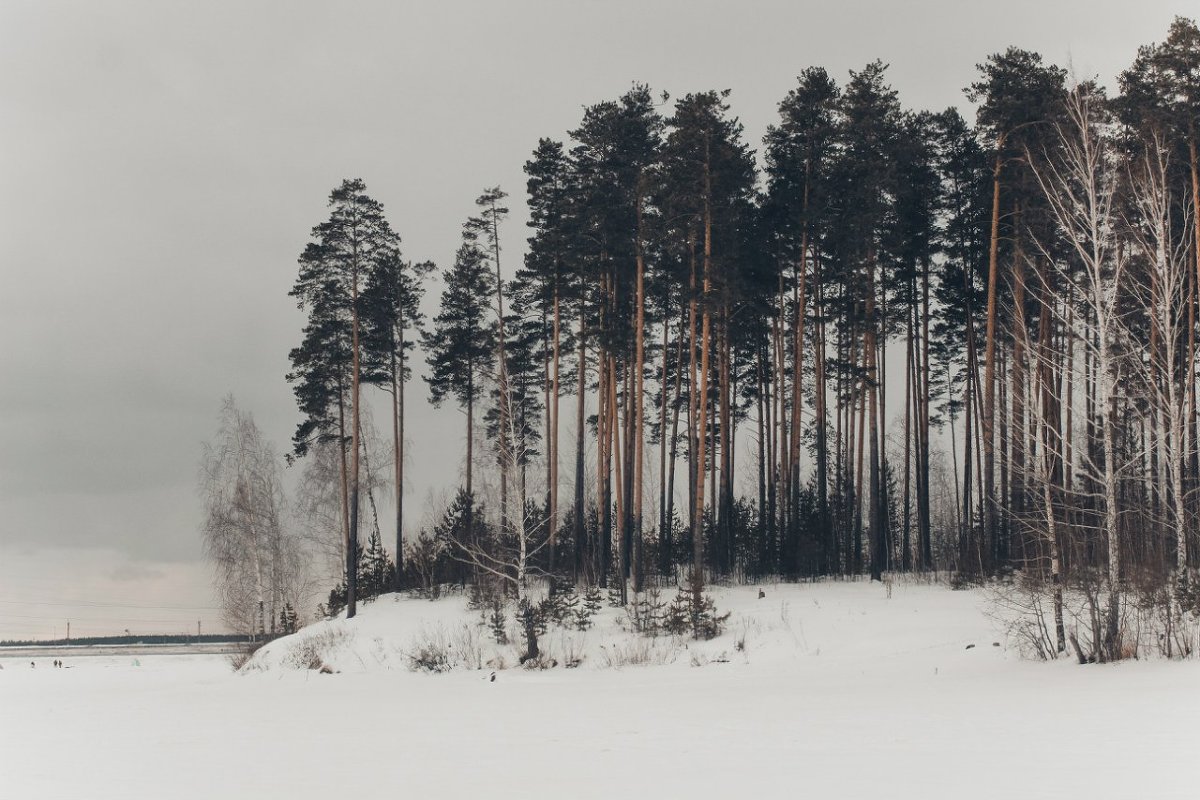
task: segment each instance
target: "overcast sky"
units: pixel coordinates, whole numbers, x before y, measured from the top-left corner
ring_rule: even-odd
[[[202,511],[194,488],[201,443],[213,435],[221,396],[232,391],[283,452],[298,419],[286,374],[288,349],[298,343],[301,318],[288,294],[309,229],[325,217],[328,192],[344,177],[362,177],[402,236],[406,257],[448,264],[479,190],[499,183],[513,195],[513,219],[502,233],[513,265],[525,239],[522,165],[540,136],[563,137],[587,104],[616,97],[637,80],[673,94],[726,87],[756,149],[782,98],[805,66],[823,65],[843,84],[848,70],[880,57],[906,108],[966,107],[961,91],[985,57],[1014,43],[1111,84],[1142,44],[1162,39],[1174,14],[1196,13],[1194,3],[1163,0],[1067,2],[928,0],[861,2],[396,2],[3,2],[0,6],[0,583],[0,638],[62,635],[68,617],[74,634],[124,630],[214,629],[219,626],[198,531]],[[411,393],[412,505],[419,506],[435,487],[455,482],[462,420],[454,409],[432,410],[418,385]]]

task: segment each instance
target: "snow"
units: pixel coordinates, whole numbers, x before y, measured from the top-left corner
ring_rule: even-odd
[[[830,582],[804,585],[752,586],[714,591],[719,610],[733,612],[725,634],[706,644],[665,639],[655,643],[662,665],[606,668],[602,649],[629,648],[639,641],[617,624],[623,612],[610,608],[578,645],[586,656],[577,670],[459,669],[439,675],[409,671],[406,653],[418,638],[479,622],[460,596],[432,602],[387,596],[365,607],[356,620],[321,623],[261,651],[248,672],[234,675],[225,657],[156,656],[68,658],[65,671],[0,657],[0,796],[19,798],[305,798],[410,796],[711,797],[887,797],[1050,798],[1193,798],[1200,795],[1192,765],[1200,700],[1200,663],[1153,661],[1082,667],[1065,660],[1049,664],[1022,661],[986,614],[984,593],[897,583],[890,598],[879,584]],[[320,635],[335,643],[326,660],[334,676],[286,666],[298,640]],[[561,662],[562,634],[553,630],[546,640]],[[484,659],[506,651],[486,640]]]

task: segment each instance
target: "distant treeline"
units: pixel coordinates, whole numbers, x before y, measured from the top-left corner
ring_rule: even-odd
[[[143,635],[129,635],[64,638],[45,640],[0,640],[0,647],[55,646],[141,645],[200,644],[223,643],[240,643],[253,641],[255,637],[229,634],[186,635],[180,634]]]

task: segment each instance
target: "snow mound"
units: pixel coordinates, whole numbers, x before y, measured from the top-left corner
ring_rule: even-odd
[[[951,592],[940,586],[899,583],[891,586],[855,581],[808,584],[773,584],[710,588],[719,614],[730,613],[721,634],[708,642],[672,635],[650,636],[636,632],[629,611],[603,603],[586,631],[567,624],[548,623],[539,641],[542,667],[600,669],[645,665],[684,668],[716,664],[768,665],[794,663],[813,658],[833,659],[863,668],[887,664],[927,664],[931,650],[974,660],[1009,657],[1008,647],[984,611],[986,600],[980,592]],[[524,645],[511,603],[506,610],[507,643],[496,642],[488,613],[470,609],[464,596],[450,596],[432,600],[390,593],[360,606],[356,618],[324,620],[266,644],[248,660],[241,672],[315,670],[344,673],[405,671],[496,670],[518,666]],[[663,589],[660,599],[668,603],[675,590]]]

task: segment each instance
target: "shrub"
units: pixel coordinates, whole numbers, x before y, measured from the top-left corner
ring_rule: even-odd
[[[259,641],[255,642],[250,642],[236,652],[229,655],[228,659],[232,669],[236,672],[241,671],[251,660],[253,656],[265,643],[265,641]]]
[[[627,619],[633,631],[646,635],[655,636],[662,632],[665,621],[666,611],[666,604],[661,598],[661,592],[656,588],[650,588],[644,593],[635,597],[634,601],[626,607]]]
[[[535,657],[526,659],[522,662],[522,666],[528,670],[544,670],[556,667],[558,662],[547,653],[541,652]]]
[[[598,588],[593,586],[588,588],[585,592],[581,603],[574,613],[573,623],[575,628],[581,632],[592,627],[592,619],[602,606],[603,596]]]
[[[455,638],[454,645],[456,645],[458,655],[463,667],[468,669],[481,670],[484,665],[483,652],[479,629],[475,626],[468,624],[462,624]]]
[[[452,646],[447,637],[445,630],[441,627],[432,630],[424,628],[414,641],[411,649],[407,654],[410,670],[415,671],[424,671],[438,673],[447,672],[455,666],[452,656]]]
[[[584,655],[582,643],[578,641],[573,637],[563,633],[560,640],[561,649],[564,666],[569,669],[578,667],[584,659]]]
[[[637,638],[600,647],[600,663],[605,668],[618,668],[626,666],[659,665],[673,662],[677,656],[679,648],[677,640]]]
[[[720,635],[730,615],[728,612],[722,615],[717,614],[715,604],[709,595],[703,592],[702,577],[692,571],[686,585],[680,587],[674,599],[666,609],[662,626],[667,632],[676,635],[691,635],[693,639],[708,640]]]
[[[421,670],[438,673],[447,672],[452,668],[448,653],[429,643],[420,646],[414,651],[408,654],[411,669],[416,672]]]
[[[346,630],[338,628],[330,628],[319,632],[308,634],[298,640],[291,648],[285,660],[286,664],[293,668],[320,671],[333,671],[325,664],[332,652],[343,644],[350,637]]]
[[[517,619],[525,638],[526,648],[520,659],[522,664],[539,658],[540,654],[538,642],[538,637],[545,633],[545,618],[542,604],[533,604],[526,598],[522,598],[518,604]]]
[[[563,626],[574,623],[580,603],[580,598],[572,584],[561,585],[557,583],[557,579],[552,579],[556,582],[551,585],[555,591],[546,598],[541,604],[543,614],[546,619],[558,625]]]
[[[509,640],[506,629],[507,621],[502,601],[498,598],[492,599],[491,612],[487,620],[492,632],[492,635],[497,644],[507,644]]]

